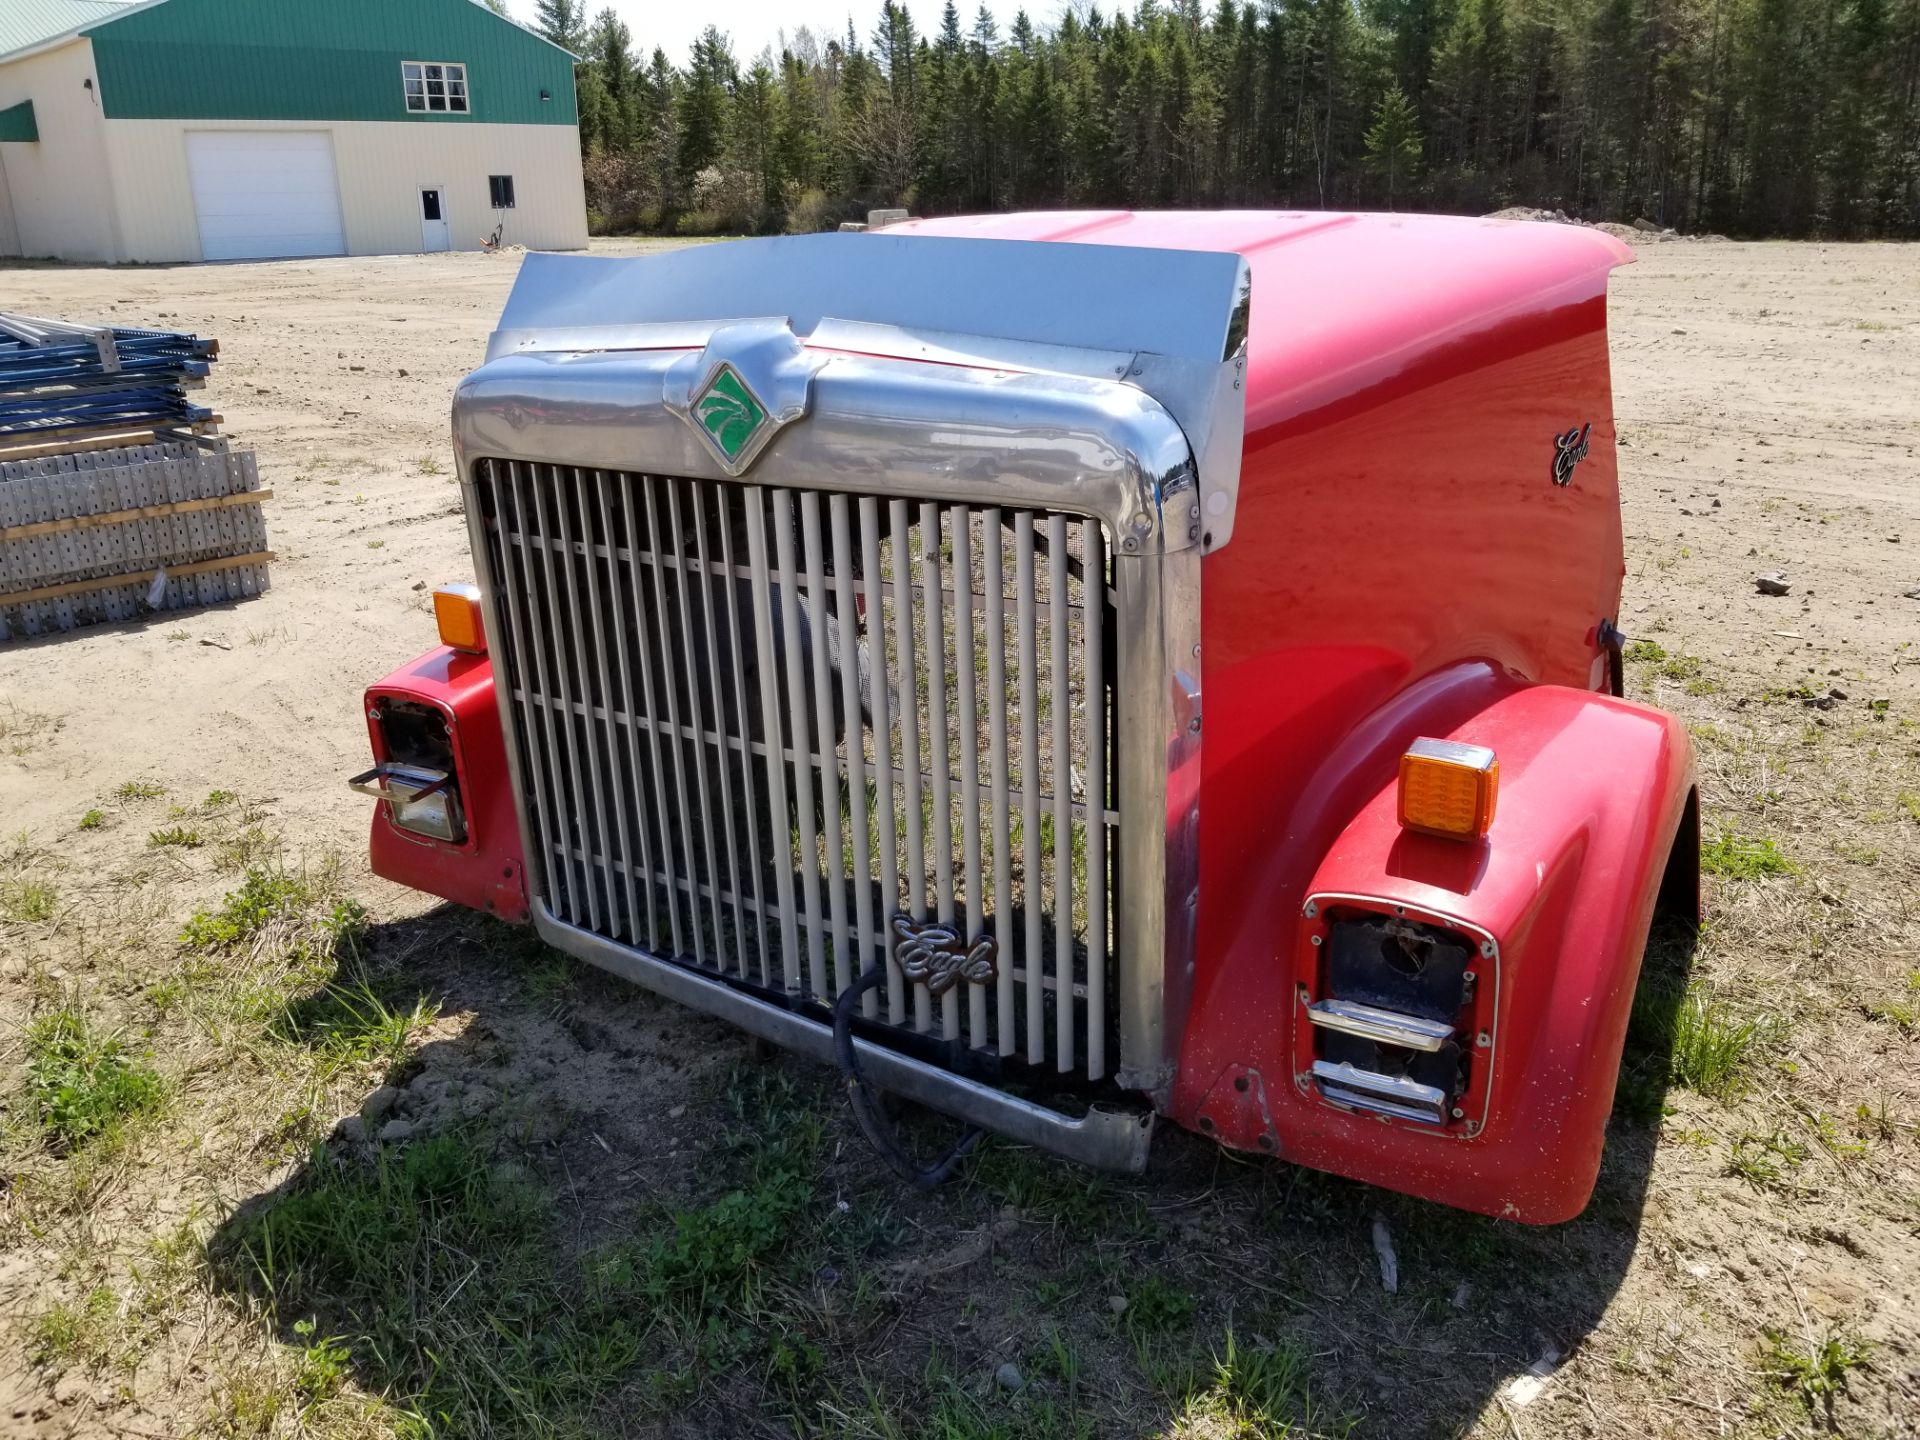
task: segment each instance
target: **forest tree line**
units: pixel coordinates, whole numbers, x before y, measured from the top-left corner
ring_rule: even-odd
[[[1022,208],[1243,206],[1426,209],[1480,214],[1515,204],[1741,236],[1920,236],[1920,0],[1217,0],[1145,0],[1131,13],[1078,2],[1045,30],[1021,12],[1003,33],[984,6],[968,21],[949,0],[937,32],[922,35],[903,6],[884,0],[870,33],[794,31],[778,49],[742,58],[715,26],[701,32],[684,67],[642,49],[611,9],[590,17],[586,0],[536,0],[536,28],[575,53],[590,220],[597,231],[809,231],[895,204],[929,215]]]

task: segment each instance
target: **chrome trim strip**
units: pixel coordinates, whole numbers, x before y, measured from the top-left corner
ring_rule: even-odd
[[[864,1074],[875,1084],[914,1102],[1097,1169],[1136,1174],[1145,1171],[1155,1115],[1096,1108],[1078,1120],[855,1037],[854,1043]],[[831,1065],[833,1034],[827,1025],[770,1004],[689,969],[557,920],[543,902],[534,901],[532,917],[536,931],[546,943],[688,1007],[723,1019],[754,1035]]]
[[[1448,1117],[1446,1093],[1436,1087],[1423,1085],[1406,1078],[1361,1070],[1349,1064],[1316,1060],[1311,1070],[1324,1098],[1337,1105],[1435,1125],[1444,1125]]]
[[[814,354],[807,418],[772,435],[751,474],[776,476],[782,487],[881,495],[916,501],[984,501],[1099,517],[1126,554],[1195,547],[1196,470],[1192,447],[1177,418],[1151,396],[1115,380],[937,366],[866,356]],[[495,360],[463,381],[455,395],[454,439],[461,461],[482,457],[714,480],[734,479],[667,403],[667,390],[680,350],[574,354],[528,353]]]
[[[1454,1027],[1446,1023],[1408,1015],[1357,1002],[1331,999],[1312,1003],[1308,1008],[1309,1021],[1317,1026],[1366,1039],[1428,1053],[1436,1052],[1455,1035]]]
[[[1200,690],[1200,552],[1189,550],[1161,555],[1115,556],[1118,674],[1116,727],[1121,743],[1116,782],[1120,814],[1130,818],[1119,829],[1115,892],[1121,963],[1118,979],[1121,1053],[1116,1077],[1121,1085],[1148,1093],[1163,1110],[1170,1103],[1192,990],[1196,937],[1202,704]]]

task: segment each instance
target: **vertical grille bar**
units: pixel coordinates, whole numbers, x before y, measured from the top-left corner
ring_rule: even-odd
[[[850,963],[846,908],[845,853],[833,717],[834,692],[828,658],[833,625],[827,610],[818,494],[805,490],[800,497],[812,674],[812,689],[819,756],[818,773],[821,795],[821,824],[834,976],[833,990],[818,985],[817,994],[836,995],[852,983],[854,976]]]
[[[997,1050],[1001,1056],[1013,1055],[1020,1048],[1015,1019],[1015,943],[1011,884],[1013,864],[1010,834],[1007,735],[1003,709],[1007,698],[1002,519],[998,508],[989,508],[982,517],[986,625],[987,691],[994,710],[989,722],[990,778],[992,811],[993,899],[1000,958],[995,990]]]
[[[552,689],[542,675],[542,703],[550,717],[554,704],[559,702],[566,743],[558,748],[567,768],[573,805],[573,824],[562,828],[559,837],[570,874],[578,876],[578,887],[569,886],[568,918],[578,925],[597,912],[586,853],[585,829],[587,810],[580,778],[578,750],[571,709],[564,704],[566,689],[563,628],[554,575],[554,559],[547,511],[545,478],[537,473],[532,478],[548,616],[553,620],[549,630],[553,653]],[[549,745],[554,744],[554,733],[549,724]]]
[[[1019,657],[1023,866],[1022,871],[1022,902],[1025,923],[1021,958],[1025,967],[1027,999],[1026,1032],[1028,1057],[1037,1063],[1045,1053],[1044,967],[1042,936],[1039,753],[1036,621],[1034,597],[1034,531],[1032,514],[1022,511],[1016,516],[1016,622]]]
[[[603,899],[609,915],[612,909],[612,876],[606,865],[612,851],[607,835],[607,813],[588,656],[589,642],[598,627],[598,614],[586,607],[588,623],[573,625],[573,667],[565,699],[568,730],[585,754],[590,813],[580,816],[579,841],[588,876],[588,909],[593,928],[600,929]],[[575,546],[569,514],[566,471],[556,471],[553,506],[559,544],[563,588],[570,614],[581,615]],[[571,470],[575,501],[579,499],[580,471]],[[599,839],[597,867],[595,857],[594,833]]]
[[[718,653],[712,571],[707,536],[707,515],[700,489],[690,484],[689,491],[698,571],[706,662],[705,675],[695,682],[696,693],[705,692],[711,696],[713,730],[718,741],[716,752],[724,845],[720,854],[725,860],[732,923],[732,968],[745,977],[748,959],[742,903],[743,880],[739,868],[739,851],[735,832],[733,790],[723,678]],[[721,865],[716,862],[712,874],[716,912],[721,904]],[[725,962],[729,948],[716,913],[716,944]],[[703,795],[710,800],[712,793],[702,785]]]
[[[827,994],[819,881],[818,835],[816,826],[813,787],[812,743],[803,692],[807,673],[803,666],[800,628],[804,611],[799,597],[793,537],[791,493],[783,488],[771,491],[785,659],[785,678],[790,726],[792,777],[798,809],[797,856],[807,934],[808,976],[814,995]]]
[[[866,799],[866,776],[861,734],[860,672],[853,571],[855,555],[851,540],[847,497],[835,493],[829,500],[832,549],[835,559],[835,591],[848,791],[856,938],[850,959],[852,976],[857,977],[868,969],[874,933],[872,861]],[[871,993],[862,1000],[871,1003]]]
[[[788,800],[779,691],[772,630],[773,602],[766,545],[766,508],[761,487],[746,488],[746,529],[750,568],[752,575],[756,650],[762,702],[770,801],[771,855],[779,910],[783,981],[790,991],[799,989],[799,953],[792,868],[786,823]]]
[[[905,864],[907,873],[908,913],[915,919],[925,918],[925,861],[917,711],[918,691],[914,656],[913,569],[906,501],[895,500],[890,503],[890,516],[895,607],[894,623],[897,663],[896,691],[900,701],[899,726],[906,834]],[[931,1001],[923,985],[912,987],[914,1028],[923,1032],[931,1027]]]
[[[927,674],[929,752],[935,844],[936,917],[943,926],[954,922],[954,848],[947,698],[947,673],[943,595],[945,586],[942,564],[941,510],[934,504],[921,505],[922,594]],[[958,1037],[959,1029],[957,996],[951,990],[941,997],[942,1036],[950,1040]]]
[[[866,674],[872,741],[875,752],[876,788],[876,818],[882,874],[881,889],[883,913],[877,917],[883,932],[887,931],[892,911],[900,905],[898,848],[893,799],[890,699],[888,684],[878,502],[864,495],[859,502],[862,549],[862,566],[868,637]],[[894,959],[886,932],[879,941],[886,958],[889,1023],[900,1025],[905,1019],[904,980]],[[863,1012],[869,1020],[876,1014],[878,1002],[870,991],[863,999]]]
[[[599,826],[604,837],[608,831],[607,810],[613,813],[613,831],[620,840],[618,855],[604,838],[602,847],[603,867],[607,874],[609,911],[615,922],[610,928],[623,929],[630,940],[636,938],[639,909],[631,860],[633,854],[626,798],[631,789],[623,781],[615,720],[616,702],[608,656],[607,616],[611,613],[599,591],[599,546],[595,540],[593,518],[603,506],[589,502],[589,484],[597,500],[604,501],[604,475],[575,469],[574,482],[584,542],[582,570],[593,632],[596,673],[605,718],[604,753],[606,768],[605,808],[600,813]],[[602,525],[609,571],[614,563],[612,530]],[[589,707],[590,729],[600,729]],[[616,894],[625,895],[624,908],[616,902]]]
[[[644,533],[635,523],[634,495],[641,482],[629,478],[620,491],[630,553],[631,607],[629,614],[641,678],[642,700],[647,717],[659,715],[650,656],[652,641],[646,614],[641,578],[643,547],[654,547],[654,528],[648,504],[648,523]],[[686,953],[682,941],[673,850],[674,842],[666,792],[666,780],[658,726],[648,725],[647,730],[652,785],[658,829],[660,871],[664,877],[668,928],[666,937],[675,956]],[[656,919],[652,944],[659,946],[663,940]],[[655,880],[651,870],[648,877],[650,888]]]
[[[1053,805],[1056,1065],[1063,1074],[1072,1070],[1074,1058],[1074,937],[1071,806],[1072,773],[1068,563],[1068,525],[1064,515],[1048,516],[1049,603],[1051,624]]]
[[[562,914],[568,912],[567,897],[572,888],[568,866],[555,860],[565,831],[559,817],[564,811],[557,773],[549,774],[549,758],[553,756],[552,712],[544,700],[548,693],[540,635],[529,622],[527,597],[532,593],[533,581],[519,466],[488,466],[500,536],[500,554],[509,627],[513,630],[509,647],[517,677],[524,734],[531,743],[536,733],[544,732],[546,744],[528,743],[532,758],[533,806],[539,853],[538,872],[548,881],[548,894]],[[503,500],[510,490],[513,500],[513,519],[509,522]],[[508,542],[509,523],[520,537],[517,546]],[[535,685],[540,696],[536,723]],[[513,556],[519,556],[518,575]],[[504,469],[508,484],[501,483]]]
[[[962,784],[960,810],[963,829],[966,926],[963,939],[970,941],[981,933],[984,921],[981,872],[982,858],[979,806],[979,756],[977,742],[977,687],[974,666],[972,520],[967,508],[955,505],[950,511],[953,557],[951,569],[954,603],[955,668],[958,676],[959,761]],[[967,1042],[976,1049],[988,1046],[987,991],[978,985],[967,985]]]
[[[667,491],[670,532],[653,548],[664,565],[667,540],[672,542],[677,563],[674,589],[680,634],[679,654],[686,681],[688,721],[693,733],[683,742],[693,753],[699,836],[709,890],[709,915],[715,963],[725,969],[728,954],[721,914],[721,872],[715,849],[711,811],[712,797],[707,768],[703,695],[711,689],[696,669],[690,584],[704,584],[704,571],[695,580],[686,561],[683,518],[679,498],[683,482],[670,478],[663,481]],[[696,956],[703,958],[699,909],[700,866],[690,861],[689,903],[694,922]],[[695,530],[699,529],[699,515],[695,511]]]
[[[622,571],[609,491],[622,478],[596,470],[597,506],[607,547],[609,612],[613,620],[614,645],[621,701],[630,718],[638,713],[640,699],[636,692],[629,657],[631,629],[623,622],[629,611],[621,596]],[[626,727],[629,784],[620,799],[619,810],[625,846],[625,828],[630,814],[637,839],[646,916],[646,930],[636,937],[651,947],[659,931],[652,848],[646,811],[648,783],[641,764],[640,728],[630,722]],[[633,553],[637,547],[629,526],[625,573],[630,583],[635,577]],[[625,850],[626,868],[631,890],[633,851]],[[640,932],[638,909],[630,911],[631,931]]]
[[[735,734],[743,738],[741,757],[742,820],[747,842],[753,924],[763,985],[772,985],[766,930],[766,911],[759,839],[760,817],[752,754],[743,741],[752,731],[748,714],[743,653],[747,643],[740,623],[729,487],[721,486],[715,492],[723,591],[727,620],[727,644],[733,688]],[[741,880],[738,871],[740,857],[732,832],[732,806],[729,800],[729,852],[734,871],[736,923],[743,904]],[[743,939],[739,957],[739,975],[748,976],[749,948]],[[723,750],[723,762],[730,772],[732,765]]]
[[[699,914],[698,867],[693,851],[692,820],[686,783],[686,764],[681,733],[675,669],[667,643],[668,608],[666,603],[664,570],[669,539],[659,524],[660,509],[655,492],[656,476],[642,476],[641,500],[645,514],[654,606],[654,622],[644,643],[650,649],[653,638],[661,640],[662,673],[660,679],[672,767],[678,825],[670,825],[663,813],[663,843],[670,848],[675,829],[678,833],[686,877],[684,882],[669,878],[669,897],[677,922],[680,910],[677,890],[683,882],[687,893],[687,916],[692,952],[697,963],[705,963],[705,947]],[[661,716],[650,698],[648,715]],[[676,933],[676,951],[686,953]]]
[[[1085,792],[1088,815],[1086,831],[1087,970],[1086,975],[1087,1051],[1086,1068],[1090,1079],[1105,1077],[1106,1004],[1105,999],[1106,957],[1110,952],[1107,918],[1108,883],[1105,811],[1107,807],[1107,719],[1104,626],[1106,603],[1106,559],[1102,527],[1090,520],[1079,524],[1083,539],[1083,596],[1087,754]]]

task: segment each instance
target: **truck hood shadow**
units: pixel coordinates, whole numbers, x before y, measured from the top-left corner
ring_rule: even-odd
[[[355,1092],[368,1114],[335,1129],[273,1189],[242,1197],[209,1244],[213,1285],[266,1315],[311,1407],[339,1406],[347,1379],[408,1434],[814,1435],[1165,1435],[1206,1416],[1235,1414],[1312,1434],[1454,1436],[1495,1407],[1524,1408],[1529,1433],[1567,1433],[1583,1414],[1571,1383],[1513,1381],[1575,1361],[1633,1264],[1693,940],[1686,927],[1662,927],[1650,951],[1599,1186],[1585,1215],[1559,1228],[1526,1229],[1218,1147],[1165,1126],[1145,1177],[1102,1177],[1021,1148],[989,1141],[956,1181],[927,1196],[900,1185],[859,1141],[835,1076],[573,962],[516,930],[451,907],[373,929],[355,982],[396,1012],[424,994],[440,1012],[405,1059]],[[943,1120],[906,1116],[906,1132],[930,1149],[952,1136]],[[1398,1288],[1382,1287],[1382,1247],[1392,1252]]]

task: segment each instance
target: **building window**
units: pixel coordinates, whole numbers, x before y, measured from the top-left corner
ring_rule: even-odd
[[[402,62],[406,109],[411,112],[465,114],[470,112],[465,64],[438,62]]]
[[[491,205],[494,209],[514,208],[515,204],[513,176],[507,175],[494,175],[489,177]]]

